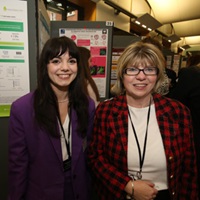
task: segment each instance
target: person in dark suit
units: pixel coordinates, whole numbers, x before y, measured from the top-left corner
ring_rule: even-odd
[[[194,55],[190,57],[189,58],[186,67],[181,69],[178,76],[178,81],[176,87],[167,95],[171,98],[177,99],[178,100],[184,104],[189,108],[191,112],[193,125],[194,133],[194,138],[197,156],[197,161],[199,173],[198,171],[198,179],[199,189],[200,187],[200,55]],[[200,195],[200,190],[199,192],[199,197]]]
[[[194,146],[191,117],[189,109],[184,105],[178,101],[167,98],[155,92],[162,82],[165,63],[162,52],[152,44],[140,42],[136,42],[127,47],[118,60],[117,67],[117,80],[112,89],[116,96],[99,104],[96,111],[92,139],[88,151],[88,161],[94,178],[96,191],[100,200],[123,200],[127,199],[144,200],[178,200],[198,199],[197,194],[197,175],[196,156]]]
[[[173,91],[173,89],[176,85],[176,82],[177,76],[175,71],[171,69],[166,67],[165,71],[166,71],[167,76],[170,81],[169,88],[169,93],[172,89]]]
[[[91,195],[90,175],[88,169],[86,161],[87,143],[89,142],[92,128],[95,109],[94,101],[86,95],[83,86],[83,81],[81,78],[81,68],[79,64],[79,51],[75,43],[70,39],[66,37],[56,37],[48,40],[44,46],[40,58],[38,70],[38,84],[36,90],[18,99],[12,104],[9,122],[9,135],[8,139],[9,145],[9,200],[73,200],[77,199],[82,200],[89,200]]]

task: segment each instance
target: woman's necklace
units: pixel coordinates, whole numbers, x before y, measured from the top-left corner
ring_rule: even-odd
[[[147,121],[146,130],[144,142],[144,146],[142,155],[141,156],[141,151],[140,146],[136,132],[135,128],[133,124],[129,110],[128,109],[128,113],[131,123],[132,127],[136,141],[138,149],[139,155],[139,160],[140,168],[139,170],[133,178],[136,180],[141,179],[142,179],[142,169],[144,161],[146,149],[147,138],[148,132],[148,128],[150,115],[151,99],[150,97],[149,108],[148,107]]]
[[[68,98],[66,98],[66,99],[58,101],[56,102],[61,103],[68,101]]]

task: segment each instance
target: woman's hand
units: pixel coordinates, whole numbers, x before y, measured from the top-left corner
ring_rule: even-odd
[[[147,180],[137,180],[135,181],[134,182],[134,195],[133,193],[134,200],[153,200],[156,196],[159,190],[155,189],[155,184]],[[129,181],[126,186],[125,189],[129,196],[132,194],[132,181]]]

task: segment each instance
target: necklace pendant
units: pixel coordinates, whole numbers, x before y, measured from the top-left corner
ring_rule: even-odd
[[[137,179],[140,180],[142,179],[142,176],[141,172],[138,171],[136,174]]]

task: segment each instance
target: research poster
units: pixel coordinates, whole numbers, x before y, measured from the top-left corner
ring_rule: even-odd
[[[102,98],[106,97],[106,85],[107,69],[108,39],[108,29],[104,28],[100,29],[99,27],[98,29],[92,28],[60,28],[59,31],[59,36],[66,36],[74,40],[78,47],[79,46],[83,46],[89,49],[91,53],[91,61],[92,65],[90,67],[91,74],[98,88],[101,99]]]
[[[10,107],[13,101],[30,91],[29,66],[28,53],[29,55],[28,46],[28,39],[27,16],[27,1],[21,1],[11,0],[7,1],[1,0],[0,3],[0,117],[4,117],[9,116],[10,112]]]
[[[38,30],[39,46],[39,55],[41,52],[43,47],[46,42],[50,37],[50,19],[46,10],[43,0],[38,0]]]
[[[125,48],[113,48],[112,51],[112,59],[111,74],[111,79],[110,88],[114,85],[117,79],[117,62],[122,53],[123,53],[124,49]]]

